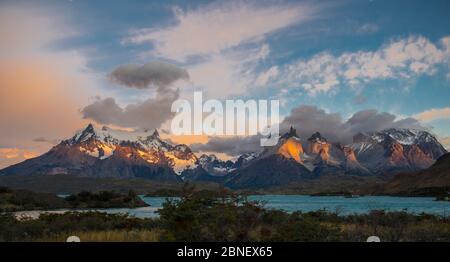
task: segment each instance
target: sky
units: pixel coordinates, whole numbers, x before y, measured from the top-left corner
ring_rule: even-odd
[[[369,132],[391,127],[424,128],[436,135],[445,147],[450,148],[450,1],[419,1],[411,0],[273,1],[0,1],[0,168],[41,154],[90,122],[100,126],[105,125],[125,130],[160,129],[165,138],[174,142],[190,144],[198,152],[215,152],[231,157],[255,148],[255,137],[236,137],[174,136],[170,134],[171,105],[177,98],[192,99],[193,91],[203,91],[205,99],[276,99],[280,100],[281,128],[293,125],[305,136],[314,130],[320,131],[333,140],[350,143],[351,132],[364,131]]]

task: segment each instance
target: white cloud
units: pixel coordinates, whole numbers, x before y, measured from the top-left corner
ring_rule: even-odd
[[[249,42],[259,42],[268,34],[291,25],[311,19],[316,10],[310,5],[300,4],[292,5],[281,4],[273,5],[267,5],[256,2],[252,4],[244,2],[215,3],[193,10],[183,10],[179,8],[174,8],[175,24],[164,28],[146,28],[135,31],[128,37],[124,39],[124,43],[130,43],[139,44],[147,42],[154,44],[156,54],[170,59],[182,60],[192,55],[204,55],[217,54],[224,50]]]
[[[267,84],[269,80],[275,77],[279,74],[279,71],[277,66],[272,66],[271,68],[264,72],[259,75],[255,82],[256,85],[259,86],[263,86]]]
[[[360,51],[349,53],[344,53],[338,56],[333,55],[327,52],[320,53],[307,60],[300,60],[292,64],[287,65],[280,71],[278,82],[286,86],[302,88],[310,94],[323,93],[327,92],[341,85],[356,86],[375,80],[396,79],[410,79],[425,74],[431,75],[436,73],[439,65],[444,65],[449,70],[450,48],[450,37],[443,38],[436,44],[421,36],[412,36],[407,38],[391,42],[375,51]]]
[[[361,34],[370,34],[375,33],[379,31],[379,26],[375,24],[371,23],[367,23],[360,26],[356,29],[356,33]]]
[[[189,74],[190,74],[192,83],[197,87],[201,88],[206,94],[208,97],[215,98],[226,96],[230,94],[236,94],[244,92],[247,80],[238,76],[241,74],[240,64],[237,62],[225,56],[217,55],[207,60],[209,61],[188,67]]]
[[[278,30],[316,18],[320,6],[301,3],[291,4],[281,3],[275,4],[256,2],[217,2],[195,9],[182,10],[174,7],[174,22],[171,26],[139,29],[123,40],[125,44],[137,44],[152,43],[152,50],[145,52],[146,56],[158,57],[183,62],[190,75],[191,88],[184,88],[181,92],[181,97],[185,97],[188,91],[194,89],[202,89],[208,98],[221,98],[245,93],[248,89],[256,84],[268,81],[272,76],[267,76],[268,80],[261,76],[258,67],[263,60],[267,58],[271,50],[265,40],[268,35]]]
[[[447,108],[442,108],[430,109],[417,114],[413,116],[414,118],[424,122],[428,122],[439,119],[445,119],[450,118],[450,107],[445,107]]]
[[[242,50],[231,50],[224,54],[211,55],[209,58],[200,63],[186,66],[187,71],[188,70],[193,88],[205,91],[207,98],[223,98],[232,95],[237,95],[245,93],[249,87],[253,86],[257,75],[255,68],[261,61],[265,59],[270,52],[270,48],[265,43],[252,48],[248,46]],[[190,92],[186,95],[193,95],[187,87],[182,90],[181,97],[185,96],[184,92]]]

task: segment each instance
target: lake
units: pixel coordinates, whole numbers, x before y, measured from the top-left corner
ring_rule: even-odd
[[[323,209],[332,212],[338,211],[340,215],[357,214],[365,213],[375,209],[382,209],[388,211],[403,211],[416,214],[425,213],[443,216],[449,216],[450,210],[450,202],[440,201],[436,201],[431,197],[404,197],[382,196],[365,196],[354,198],[346,198],[342,196],[318,196],[296,195],[251,195],[248,200],[263,201],[266,208],[277,209],[283,210],[288,212],[301,211],[305,212]],[[148,197],[140,196],[144,201],[152,206],[148,207],[136,208],[131,209],[127,208],[122,208],[102,209],[97,211],[112,213],[127,213],[130,215],[142,218],[149,217],[158,217],[156,211],[160,208],[167,197]],[[60,210],[56,211],[27,211],[17,212],[16,215],[23,216],[37,217],[41,212],[60,213],[66,212],[69,210]]]

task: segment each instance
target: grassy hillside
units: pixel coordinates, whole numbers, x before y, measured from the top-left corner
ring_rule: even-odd
[[[382,194],[416,195],[418,196],[425,195],[440,196],[447,195],[450,190],[450,153],[447,153],[439,158],[431,167],[422,171],[415,173],[405,173],[396,175],[395,177],[383,186]]]
[[[0,176],[0,186],[3,186],[15,189],[26,189],[38,192],[42,192],[58,194],[74,194],[83,191],[97,192],[100,191],[112,191],[126,193],[131,189],[139,194],[145,194],[155,192],[161,189],[174,190],[180,190],[184,184],[180,183],[167,183],[157,182],[146,179],[126,179],[98,178],[80,177],[69,175],[45,175],[23,176],[13,175],[15,176]],[[202,182],[204,183],[196,183],[196,187],[199,189],[214,189],[220,187],[215,183]]]

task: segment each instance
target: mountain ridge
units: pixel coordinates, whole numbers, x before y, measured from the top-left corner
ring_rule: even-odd
[[[368,176],[392,175],[399,172],[422,170],[432,165],[438,156],[444,155],[446,151],[433,135],[425,131],[402,129],[389,129],[368,134],[361,133],[355,134],[353,143],[345,145],[330,142],[318,132],[313,133],[307,140],[298,137],[295,129],[291,127],[289,131],[279,137],[277,145],[265,148],[259,153],[250,153],[242,155],[233,161],[224,161],[213,155],[203,155],[199,157],[185,144],[174,145],[161,139],[157,130],[152,133],[148,131],[132,134],[104,127],[97,129],[90,123],[86,128],[76,132],[74,136],[61,142],[42,155],[0,170],[0,175],[45,175],[66,174],[89,177],[140,178],[166,182],[199,181],[217,182],[233,188],[250,187],[263,187],[278,186],[293,182],[299,182],[329,175]]]

